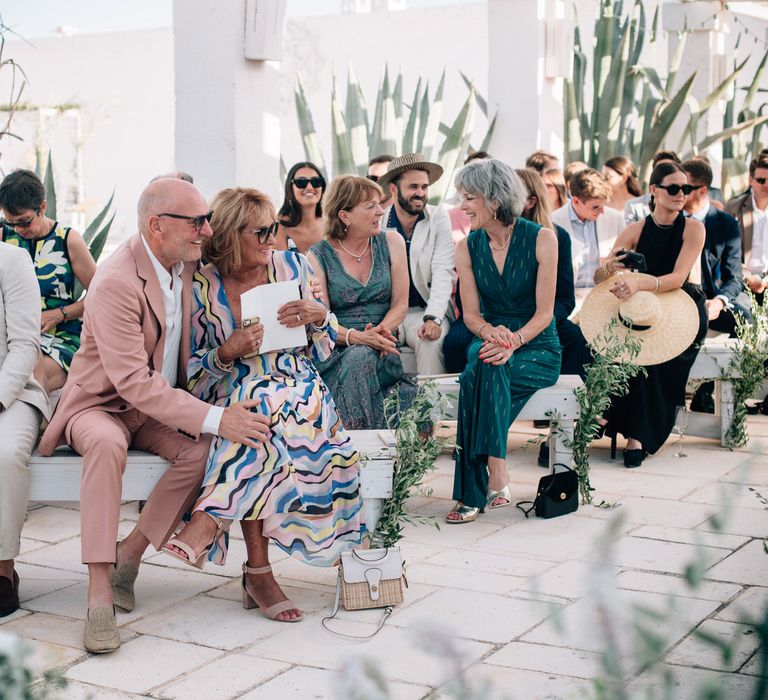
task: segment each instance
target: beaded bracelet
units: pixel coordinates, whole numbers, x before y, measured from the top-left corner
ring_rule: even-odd
[[[311,323],[310,324],[311,329],[316,332],[323,332],[327,331],[327,328],[330,321],[331,314],[330,310],[327,310],[324,320],[318,325]]]
[[[521,330],[520,330],[515,331],[515,332],[519,339],[521,348],[525,344],[525,340]]]
[[[231,361],[228,363],[223,363],[220,359],[218,353],[220,348],[216,348],[213,352],[213,364],[219,371],[224,372],[230,372],[233,368],[234,363]]]
[[[350,336],[351,332],[356,329],[350,328],[348,328],[346,332],[345,339],[345,345],[349,346],[350,344]]]

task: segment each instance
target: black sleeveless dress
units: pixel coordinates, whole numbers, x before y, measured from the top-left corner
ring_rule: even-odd
[[[628,394],[614,399],[608,415],[609,426],[606,432],[611,436],[616,433],[639,440],[647,453],[655,453],[667,439],[674,425],[676,407],[685,404],[685,389],[689,373],[707,331],[708,319],[705,303],[705,296],[700,286],[686,281],[681,288],[695,301],[699,315],[699,328],[695,341],[678,356],[664,363],[646,367],[647,377],[637,376],[630,381]],[[646,217],[636,250],[645,256],[648,274],[658,277],[672,273],[682,247],[685,218],[681,213],[670,228],[659,228],[650,215]]]

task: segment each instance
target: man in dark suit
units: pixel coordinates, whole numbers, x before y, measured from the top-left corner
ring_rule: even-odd
[[[705,294],[709,318],[709,328],[716,331],[728,333],[730,337],[735,337],[736,317],[740,316],[746,320],[751,320],[750,303],[743,285],[741,237],[737,219],[710,205],[709,192],[713,177],[711,167],[702,159],[693,159],[683,163],[682,168],[686,173],[689,184],[695,188],[686,199],[685,214],[704,222],[706,238],[701,257],[701,284]],[[709,382],[702,385],[696,393],[691,405],[692,410],[714,412],[714,402],[712,396],[713,383]]]

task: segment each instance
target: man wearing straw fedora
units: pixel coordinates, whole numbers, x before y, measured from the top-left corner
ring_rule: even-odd
[[[383,176],[378,180],[381,187],[392,194],[393,203],[384,213],[385,228],[397,230],[405,241],[408,260],[409,280],[409,309],[405,320],[398,329],[401,343],[413,349],[416,356],[417,373],[424,375],[442,374],[445,370],[442,348],[443,339],[448,330],[449,322],[447,317],[455,273],[452,233],[449,215],[443,207],[428,204],[429,187],[442,176],[443,170],[440,165],[427,161],[421,153],[409,153],[394,159]]]

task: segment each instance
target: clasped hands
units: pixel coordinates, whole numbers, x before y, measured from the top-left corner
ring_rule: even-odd
[[[485,341],[481,347],[478,356],[485,364],[502,365],[506,363],[515,351],[521,347],[521,342],[518,335],[503,325],[487,328],[480,337]]]
[[[397,347],[397,339],[392,332],[381,324],[375,326],[369,322],[363,331],[351,330],[348,336],[350,345],[364,345],[379,351],[381,357],[389,354],[400,355]]]

